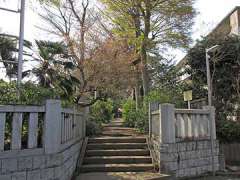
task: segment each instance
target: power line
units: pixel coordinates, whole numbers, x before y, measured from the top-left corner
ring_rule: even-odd
[[[20,10],[16,10],[4,8],[5,7],[0,7],[0,10],[6,11],[14,13],[20,13]]]

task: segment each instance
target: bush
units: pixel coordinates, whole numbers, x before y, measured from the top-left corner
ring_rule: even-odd
[[[171,103],[175,105],[175,107],[184,108],[186,104],[183,100],[183,96],[182,94],[178,94],[170,90],[166,90],[162,89],[160,90],[154,90],[149,93],[149,95],[144,98],[144,104],[147,105],[150,103],[148,102],[157,102],[161,104],[166,103]]]
[[[141,132],[147,132],[148,130],[148,113],[147,108],[143,107],[136,110],[135,105],[135,101],[131,100],[127,100],[123,105],[123,113],[124,125],[128,127],[136,128],[137,129]]]
[[[184,106],[183,101],[180,96],[176,95],[173,95],[171,91],[163,90],[155,90],[150,92],[148,96],[144,97],[143,104],[138,110],[136,110],[135,106],[135,101],[128,99],[123,105],[123,117],[125,126],[137,128],[140,132],[147,132],[148,130],[148,106],[149,102],[157,102],[161,104],[164,103],[172,103],[176,105],[176,107],[180,107]]]
[[[91,120],[92,120],[96,122],[101,124],[102,123],[109,123],[111,119],[112,121],[113,115],[113,104],[112,100],[108,99],[107,101],[100,101],[100,100],[95,103],[91,108],[90,112],[90,116]]]
[[[236,142],[240,142],[240,123],[228,120],[219,120],[221,121],[217,121],[217,136],[220,141],[220,142],[227,143]]]
[[[102,128],[101,124],[98,123],[92,120],[88,120],[86,124],[86,135],[89,136],[93,136],[101,134]]]
[[[90,109],[90,117],[88,121],[87,120],[86,131],[86,135],[89,136],[93,136],[101,134],[102,128],[102,123],[107,123],[111,121],[113,117],[113,104],[112,100],[108,99],[107,101],[97,101]]]
[[[17,91],[16,82],[11,82],[9,83],[2,80],[0,80],[0,94],[2,94],[2,96],[0,96],[0,104],[19,104],[36,105],[40,105],[44,103],[46,99],[59,99],[61,95],[60,91],[55,89],[45,88],[42,87],[31,82],[27,82],[21,85],[21,95],[19,100],[17,96]],[[62,100],[64,106],[72,103],[74,102],[66,98]]]
[[[136,116],[135,128],[137,128],[140,132],[145,133],[143,132],[148,132],[149,125],[148,120],[148,112],[146,108],[141,108],[136,111],[137,118]]]
[[[135,107],[135,103],[134,101],[129,99],[129,100],[126,101],[123,105],[123,114],[122,114],[124,121],[125,126],[130,127],[135,127],[135,122],[137,118],[136,116],[137,116]]]

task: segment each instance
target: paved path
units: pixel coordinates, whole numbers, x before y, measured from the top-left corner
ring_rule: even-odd
[[[103,131],[102,134],[103,138],[104,136],[117,137],[125,137],[129,136],[133,137],[137,136],[139,136],[137,137],[142,136],[142,135],[138,133],[135,129],[126,127],[124,127],[123,122],[123,120],[121,119],[115,119],[115,120],[111,122],[108,124],[104,125]]]
[[[159,176],[157,173],[152,173],[148,172],[140,173],[121,173],[120,172],[116,173],[112,173],[108,172],[109,173],[90,173],[82,174],[75,180],[143,180],[152,179],[156,178],[156,180],[160,177]]]

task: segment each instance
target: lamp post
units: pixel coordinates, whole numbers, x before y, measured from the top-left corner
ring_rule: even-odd
[[[212,89],[211,80],[210,65],[209,60],[210,58],[208,53],[210,52],[214,52],[215,51],[221,46],[218,45],[214,45],[216,46],[212,46],[211,48],[208,48],[205,50],[206,54],[206,63],[207,73],[207,77],[208,93],[208,105],[211,106],[212,106]]]
[[[218,45],[216,45],[206,49],[206,60],[207,76],[208,92],[208,106],[212,106],[212,90],[211,77],[212,79],[211,75],[210,70],[210,65],[209,61],[210,57],[208,53],[210,52],[214,52],[215,51],[221,46]],[[215,172],[214,157],[214,146],[213,131],[212,122],[210,122],[210,131],[211,135],[210,137],[211,141],[211,145],[212,167],[213,176],[215,176]],[[213,119],[212,120],[213,122]]]

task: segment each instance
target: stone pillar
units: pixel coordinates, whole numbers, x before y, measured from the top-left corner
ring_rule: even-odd
[[[159,106],[160,116],[160,142],[163,143],[175,143],[175,109],[174,105],[170,104],[163,104]]]
[[[88,105],[87,107],[84,108],[84,112],[83,127],[83,138],[87,137],[86,136],[86,124],[89,118],[90,109]]]
[[[51,154],[56,153],[60,150],[61,140],[61,101],[59,100],[47,100],[46,103],[45,107],[46,109],[45,113],[44,130],[44,136],[43,143],[44,149],[46,154]]]
[[[153,137],[152,136],[152,117],[151,116],[152,112],[151,107],[151,103],[149,103],[148,115],[149,121],[149,138]]]
[[[216,141],[216,128],[215,113],[215,107],[213,106],[204,106],[203,109],[206,109],[210,111],[209,123],[210,127],[210,133],[212,134],[210,134],[214,141],[215,139]]]

